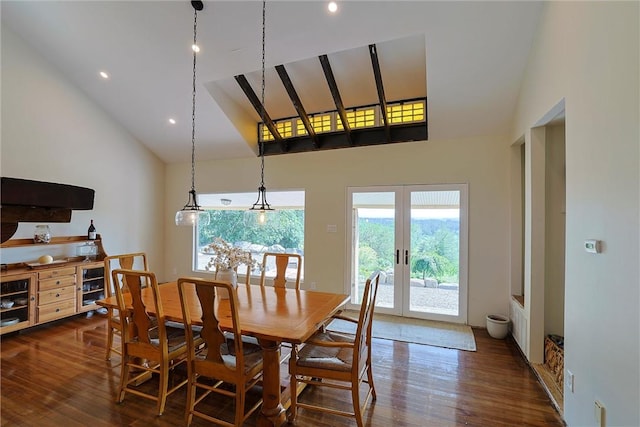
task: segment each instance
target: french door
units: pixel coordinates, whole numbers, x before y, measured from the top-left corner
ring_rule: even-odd
[[[347,256],[349,265],[345,292],[351,295],[350,306],[355,309],[359,307],[365,282],[369,274],[376,270],[381,271],[376,307],[377,312],[402,316],[463,323],[467,322],[467,184],[447,184],[443,185],[426,185],[363,187],[348,187],[348,228],[350,232],[350,243]]]

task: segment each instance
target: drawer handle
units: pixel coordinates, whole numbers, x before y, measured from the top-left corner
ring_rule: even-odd
[[[57,282],[56,280],[56,284],[60,284],[60,283],[59,279]]]
[[[57,292],[56,297],[59,297],[61,295],[58,293]]]
[[[61,310],[58,308],[56,308],[56,312],[59,312]]]

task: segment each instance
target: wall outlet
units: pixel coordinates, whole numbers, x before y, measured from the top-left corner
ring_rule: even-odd
[[[311,282],[309,288],[311,290],[316,290],[316,282]]]
[[[569,370],[567,370],[565,378],[565,383],[568,390],[572,393],[574,392],[574,374]]]

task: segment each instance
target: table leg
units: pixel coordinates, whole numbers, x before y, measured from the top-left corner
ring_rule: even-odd
[[[260,339],[259,342],[261,346],[263,354],[263,401],[261,411],[258,417],[257,426],[264,427],[281,426],[286,420],[286,412],[281,402],[280,377],[280,343],[273,341]]]

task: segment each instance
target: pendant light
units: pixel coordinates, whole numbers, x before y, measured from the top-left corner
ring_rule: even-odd
[[[249,210],[257,212],[257,223],[261,225],[265,223],[267,219],[266,214],[269,211],[274,211],[274,210],[267,201],[266,192],[266,188],[264,184],[264,151],[262,138],[265,119],[265,39],[266,17],[266,0],[263,0],[262,7],[262,63],[261,86],[261,120],[263,128],[259,127],[258,138],[258,144],[261,163],[261,181],[258,190],[258,196],[257,200]]]
[[[203,10],[204,5],[202,1],[191,1],[191,4],[194,9],[194,22],[193,43],[192,47],[193,53],[193,68],[192,91],[192,131],[191,142],[192,146],[191,157],[191,190],[189,191],[188,202],[183,208],[176,213],[175,220],[176,225],[181,226],[195,226],[196,224],[205,225],[209,224],[209,217],[208,212],[203,209],[198,205],[195,187],[195,116],[196,94],[196,55],[199,50],[197,43],[197,12]]]

